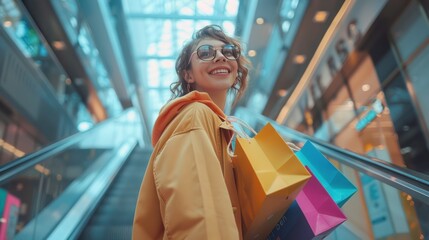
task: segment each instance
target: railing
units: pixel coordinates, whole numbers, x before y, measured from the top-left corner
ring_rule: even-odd
[[[429,177],[421,173],[375,158],[359,154],[346,150],[278,124],[273,120],[244,108],[236,110],[236,116],[244,120],[258,131],[269,122],[274,126],[284,139],[300,145],[309,140],[344,173],[358,188],[358,193],[342,208],[349,220],[337,231],[327,239],[373,239],[391,237],[396,237],[408,239],[423,239],[428,236],[429,227],[425,217],[429,214]]]
[[[84,132],[78,133],[35,152],[0,167],[0,197],[4,202],[3,220],[7,225],[7,239],[46,239],[53,234],[59,234],[65,236],[79,224],[76,213],[91,212],[125,161],[142,137],[137,134],[142,134],[141,127],[130,123],[129,117],[132,110],[128,110],[116,118],[105,121]],[[66,225],[66,228],[57,228]]]
[[[86,207],[86,211],[92,211],[90,205],[84,199],[89,197],[97,201],[110,183],[111,177],[115,175],[136,143],[131,132],[142,132],[123,130],[128,125],[120,123],[127,116],[125,114],[117,118],[98,125],[90,130],[63,140],[0,168],[0,186],[4,191],[6,198],[5,213],[9,214],[6,218],[11,229],[18,229],[10,235],[18,239],[44,239],[73,234],[72,228],[80,223],[75,220],[81,206]],[[342,208],[348,218],[346,222],[326,239],[374,239],[389,236],[400,236],[413,239],[424,238],[427,227],[422,219],[428,214],[429,181],[427,176],[389,163],[381,160],[354,153],[279,125],[271,119],[240,109],[237,113],[238,117],[242,118],[256,128],[271,122],[283,137],[298,144],[311,140],[321,152],[331,159],[342,172],[358,187],[359,191]],[[96,188],[92,183],[104,185]],[[66,226],[63,230],[55,226]],[[18,217],[13,220],[12,214]],[[78,207],[77,203],[84,203]]]

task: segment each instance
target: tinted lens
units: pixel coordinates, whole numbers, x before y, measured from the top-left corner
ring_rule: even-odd
[[[236,59],[238,59],[239,55],[239,52],[237,47],[233,45],[227,44],[229,45],[225,45],[222,49],[222,54],[227,58],[231,60]]]
[[[198,48],[197,53],[198,57],[202,60],[213,60],[215,55],[215,51],[213,47],[214,46],[207,45],[203,45]]]
[[[204,61],[209,61],[214,59],[216,55],[216,51],[214,47],[210,45],[201,45],[197,50],[197,54],[200,59]],[[235,45],[229,44],[225,45],[221,48],[222,55],[223,54],[227,59],[233,60],[238,59],[240,55],[240,53],[238,49]]]

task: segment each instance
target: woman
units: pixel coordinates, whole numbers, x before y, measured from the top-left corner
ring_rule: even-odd
[[[176,71],[180,80],[172,85],[173,99],[162,109],[153,129],[152,143],[154,147],[141,187],[135,213],[133,232],[133,239],[241,239],[241,216],[235,184],[232,163],[226,149],[231,135],[225,120],[226,116],[223,111],[229,91],[235,90],[238,97],[241,96],[247,84],[248,60],[240,54],[240,45],[237,40],[227,36],[218,25],[209,25],[195,33],[192,40],[184,47],[176,62]]]

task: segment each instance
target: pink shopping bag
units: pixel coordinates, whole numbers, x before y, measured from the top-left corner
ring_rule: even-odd
[[[277,239],[300,239],[304,240],[309,239],[323,239],[337,227],[347,219],[343,212],[341,210],[321,184],[308,168],[306,169],[313,175],[298,195],[293,203],[270,234],[268,239],[272,240]]]
[[[0,206],[1,210],[0,209],[2,221],[0,224],[0,240],[14,239],[18,217],[19,209],[21,201],[16,197],[2,189],[0,189],[0,202],[2,206]]]

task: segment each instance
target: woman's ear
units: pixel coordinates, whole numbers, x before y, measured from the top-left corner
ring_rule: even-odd
[[[185,82],[192,83],[194,82],[192,78],[192,75],[187,71],[185,71],[184,74],[184,79],[187,81]]]

